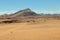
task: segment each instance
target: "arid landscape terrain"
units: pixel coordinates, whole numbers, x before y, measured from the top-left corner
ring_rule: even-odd
[[[0,40],[60,40],[60,20],[48,20],[50,21],[47,20],[46,22],[36,23],[19,23],[5,24],[0,24]]]
[[[17,12],[14,14],[8,16],[2,17],[0,17],[0,40],[60,40],[60,17],[52,16],[54,17],[50,16],[35,16],[38,15],[33,12],[30,12],[32,11],[28,9],[27,11],[26,9],[18,12]],[[26,11],[25,12],[25,10],[26,10]],[[27,14],[26,15],[26,13],[27,13]]]

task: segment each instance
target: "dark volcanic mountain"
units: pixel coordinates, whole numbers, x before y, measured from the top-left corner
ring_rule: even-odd
[[[28,7],[27,9],[21,10],[15,13],[10,15],[10,17],[16,17],[27,16],[36,16],[37,14],[29,9]]]

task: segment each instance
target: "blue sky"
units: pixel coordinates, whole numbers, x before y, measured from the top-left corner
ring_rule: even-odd
[[[36,12],[41,13],[57,13],[55,12],[59,13],[60,11],[60,0],[0,0],[0,14],[8,13],[12,13],[18,11],[22,9],[29,8]]]

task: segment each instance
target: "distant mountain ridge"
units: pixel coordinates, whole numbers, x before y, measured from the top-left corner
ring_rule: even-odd
[[[27,8],[26,9],[20,10],[15,13],[9,15],[5,14],[0,16],[0,18],[7,18],[5,17],[10,18],[8,17],[15,18],[23,17],[34,16],[60,16],[60,14],[45,14],[41,13],[43,14],[38,14],[31,10],[32,9]]]

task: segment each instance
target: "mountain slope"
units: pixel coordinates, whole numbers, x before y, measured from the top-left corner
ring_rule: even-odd
[[[26,16],[36,16],[37,14],[29,9],[29,8],[22,10],[15,13],[9,16],[13,17],[17,17]]]

